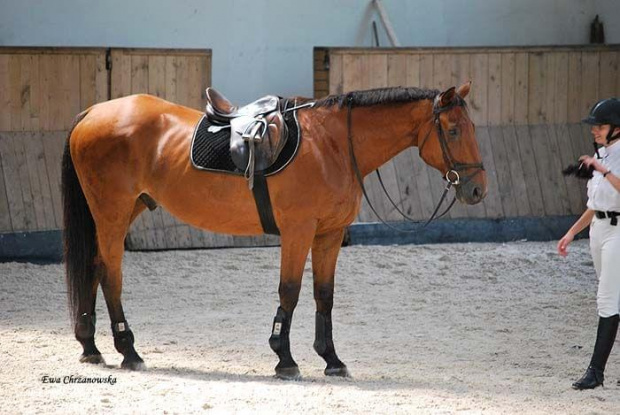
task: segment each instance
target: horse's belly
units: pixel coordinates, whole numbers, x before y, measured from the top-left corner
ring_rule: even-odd
[[[201,173],[201,182],[191,184],[193,180],[183,185],[167,186],[169,190],[165,192],[157,192],[159,197],[158,203],[174,216],[189,225],[212,232],[237,235],[257,235],[263,232],[252,195],[244,179],[231,176],[219,178],[209,173]]]

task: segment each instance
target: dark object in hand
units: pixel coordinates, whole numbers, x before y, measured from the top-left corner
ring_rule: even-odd
[[[574,176],[581,179],[590,179],[593,177],[593,173],[594,169],[593,166],[587,166],[583,163],[578,164],[570,165],[562,171],[563,175],[568,176]]]

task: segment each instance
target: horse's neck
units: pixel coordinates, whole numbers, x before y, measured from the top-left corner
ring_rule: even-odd
[[[365,176],[377,169],[407,148],[418,144],[418,139],[432,115],[432,102],[427,99],[405,104],[381,105],[366,107],[357,107],[352,110],[351,128],[354,150],[360,171]]]

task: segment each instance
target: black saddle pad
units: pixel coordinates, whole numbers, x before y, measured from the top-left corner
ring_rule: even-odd
[[[190,158],[194,167],[202,170],[222,172],[239,175],[243,175],[244,172],[240,170],[234,165],[230,153],[230,127],[216,132],[209,132],[208,129],[211,125],[220,126],[211,122],[205,115],[199,122],[194,132],[190,154]],[[299,147],[301,139],[300,131],[296,114],[296,110],[283,113],[284,120],[288,128],[288,137],[284,147],[281,152],[276,161],[271,167],[261,172],[266,176],[276,174],[289,164],[295,156]],[[282,108],[293,107],[295,104],[287,102]]]

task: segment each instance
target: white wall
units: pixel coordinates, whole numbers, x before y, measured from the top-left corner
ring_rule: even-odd
[[[213,50],[213,85],[234,100],[242,103],[268,93],[312,96],[312,50],[314,46],[371,46],[370,22],[375,18],[379,26],[381,46],[389,44],[376,12],[369,10],[369,0],[67,0],[0,0],[0,46],[95,46],[181,48],[209,48]],[[463,46],[581,44],[588,41],[590,20],[599,12],[605,24],[608,43],[620,43],[620,31],[612,25],[612,21],[620,22],[619,0],[382,0],[402,46]]]

